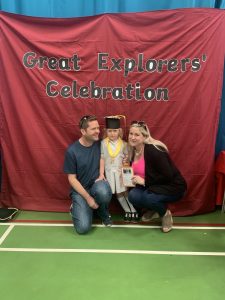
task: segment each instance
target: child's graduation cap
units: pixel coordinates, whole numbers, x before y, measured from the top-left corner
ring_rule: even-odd
[[[120,115],[117,115],[113,116],[107,116],[105,117],[106,129],[117,129],[121,128],[120,121],[121,118],[124,118],[125,120],[125,116]]]

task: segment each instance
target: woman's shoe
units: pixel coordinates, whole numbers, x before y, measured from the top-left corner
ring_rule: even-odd
[[[155,219],[159,218],[159,214],[157,212],[150,210],[148,210],[148,211],[144,213],[141,219],[142,222],[148,222],[154,219]]]
[[[162,218],[162,231],[165,233],[167,233],[172,230],[173,222],[172,214],[171,214],[170,210],[167,210],[165,214]]]

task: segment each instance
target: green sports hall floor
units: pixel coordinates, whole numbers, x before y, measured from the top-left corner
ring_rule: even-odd
[[[25,211],[19,212],[12,222],[0,223],[0,299],[9,300],[17,299],[48,300],[56,299],[69,300],[84,300],[151,299],[159,299],[218,300],[225,299],[225,216],[219,209],[212,213],[198,216],[174,218],[174,230],[168,234],[164,234],[159,230],[157,221],[145,224],[125,225],[119,216],[112,216],[115,224],[111,229],[97,224],[89,234],[80,236],[74,232],[69,214],[64,213],[31,212]]]

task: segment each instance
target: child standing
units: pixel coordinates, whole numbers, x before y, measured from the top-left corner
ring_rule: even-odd
[[[138,220],[138,214],[134,207],[128,200],[127,193],[128,195],[127,188],[123,185],[122,178],[122,171],[123,160],[128,154],[128,150],[126,142],[122,140],[122,129],[120,125],[120,118],[124,116],[109,116],[105,117],[106,125],[105,132],[106,130],[106,137],[102,140],[101,145],[100,173],[100,178],[106,178],[109,183],[111,187],[112,193],[117,195],[116,196],[124,211],[124,220],[127,221],[134,221],[134,222]]]

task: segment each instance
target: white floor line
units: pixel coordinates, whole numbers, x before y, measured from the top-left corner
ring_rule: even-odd
[[[8,229],[7,227],[7,229],[4,233],[0,239],[0,245],[1,245],[12,230],[14,228],[14,224],[12,225],[10,225]]]
[[[156,255],[168,255],[189,256],[225,256],[225,252],[202,252],[180,251],[162,251],[134,250],[130,250],[98,249],[53,249],[45,248],[47,249],[41,248],[0,248],[0,252],[27,252],[48,253],[94,253],[115,254],[135,254]]]
[[[23,222],[25,223],[20,222],[22,223],[1,223],[0,226],[12,226],[10,225],[17,226],[25,226],[32,227],[30,226],[49,227],[72,227],[73,225],[74,224],[55,223],[57,224],[51,223],[38,223],[32,222],[34,223],[29,223]],[[173,227],[174,229],[189,230],[207,230],[205,229],[214,230],[225,230],[225,226],[178,226],[174,225]],[[121,225],[123,224],[118,225],[114,224],[116,225],[112,225],[112,228],[142,228],[146,229],[149,228],[153,229],[157,228],[161,228],[161,226],[157,225],[145,225],[133,224]],[[93,224],[93,227],[105,227],[104,225],[98,224]]]
[[[134,254],[157,255],[167,255],[190,256],[225,256],[225,252],[203,252],[181,251],[162,251],[140,250],[129,250],[107,249],[70,249],[34,248],[8,248],[0,247],[0,252],[24,252],[57,253],[94,253],[117,254]],[[0,246],[10,233],[15,226],[48,226],[52,227],[59,226],[61,227],[66,226],[74,226],[71,224],[54,224],[48,223],[50,224],[42,223],[44,224],[38,223],[8,223],[6,224],[4,223],[0,225],[5,225],[9,226],[0,239]],[[160,228],[160,226],[138,225],[113,225],[113,227],[125,228]],[[174,226],[175,229],[219,229],[224,230],[224,227],[208,227],[199,226],[201,227],[181,226]],[[92,227],[104,227],[106,226],[97,224]]]

